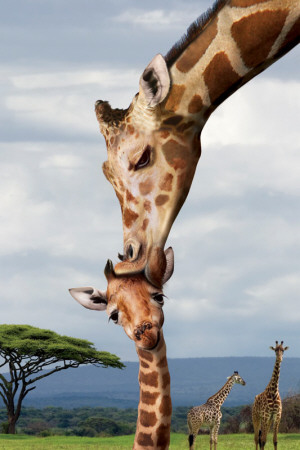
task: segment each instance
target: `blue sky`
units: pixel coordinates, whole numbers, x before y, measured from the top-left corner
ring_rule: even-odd
[[[137,360],[134,345],[119,327],[107,322],[107,315],[85,310],[71,298],[67,288],[83,285],[106,286],[103,270],[107,257],[116,262],[117,253],[122,250],[122,230],[119,204],[112,188],[102,173],[101,166],[106,157],[106,149],[94,115],[94,103],[98,98],[109,100],[113,107],[127,107],[138,88],[139,75],[157,52],[164,54],[181,36],[191,22],[209,6],[209,1],[153,1],[149,3],[136,1],[54,0],[47,2],[32,0],[24,2],[12,0],[1,4],[0,128],[0,241],[1,323],[24,323],[91,340],[98,348],[118,354],[124,360]],[[202,136],[202,155],[189,197],[174,225],[168,240],[175,253],[175,272],[166,289],[165,320],[164,329],[169,357],[232,356],[254,355],[271,356],[269,346],[282,339],[291,347],[287,356],[300,356],[299,342],[300,242],[300,190],[299,113],[300,91],[299,72],[300,52],[298,47],[228,99],[209,119]]]

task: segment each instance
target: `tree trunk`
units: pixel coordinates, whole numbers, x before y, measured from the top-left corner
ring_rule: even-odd
[[[8,420],[8,430],[7,434],[15,434],[16,432],[16,421],[17,421],[15,417],[15,416],[13,417],[9,417]]]

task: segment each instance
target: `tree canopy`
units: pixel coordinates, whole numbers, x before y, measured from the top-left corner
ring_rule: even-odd
[[[26,395],[35,388],[34,383],[41,379],[54,373],[71,367],[76,368],[82,365],[91,364],[97,366],[123,368],[123,364],[117,356],[105,351],[97,351],[91,341],[60,335],[50,330],[42,329],[26,325],[10,325],[2,324],[0,328],[0,363],[0,368],[7,366],[8,374],[0,373],[0,395],[7,409],[8,417],[8,432],[15,433],[15,424],[20,414],[22,402]]]

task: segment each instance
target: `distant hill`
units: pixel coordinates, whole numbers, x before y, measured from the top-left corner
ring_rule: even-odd
[[[274,362],[274,357],[214,357],[206,358],[168,359],[171,376],[172,401],[174,406],[190,406],[203,403],[225,383],[227,377],[237,369],[246,382],[246,386],[235,385],[225,403],[226,406],[234,406],[252,403],[256,394],[262,392],[269,381],[272,373]],[[105,369],[88,366],[60,372],[38,382],[35,390],[30,393],[23,405],[37,407],[54,406],[66,408],[72,408],[86,406],[116,407],[125,408],[137,407],[139,397],[138,380],[138,362],[127,362],[125,369],[121,370],[109,368]],[[280,379],[280,391],[282,398],[291,393],[300,392],[300,358],[287,358],[283,360]]]

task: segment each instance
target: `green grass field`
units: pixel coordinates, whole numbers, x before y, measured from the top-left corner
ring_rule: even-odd
[[[132,447],[134,436],[124,436],[112,438],[88,438],[56,436],[42,438],[19,435],[12,436],[0,435],[0,450],[12,449],[34,450],[63,449],[71,449],[82,450],[97,449],[130,450]],[[220,435],[218,442],[218,450],[254,450],[253,435],[240,434],[240,435],[235,434],[233,435]],[[279,450],[300,450],[300,434],[279,434],[278,445]],[[188,449],[187,436],[182,434],[171,434],[171,441],[170,450],[181,450]],[[209,449],[209,436],[205,435],[197,436],[196,449]],[[273,450],[272,437],[270,434],[268,437],[267,449]]]

